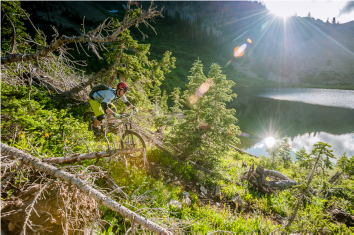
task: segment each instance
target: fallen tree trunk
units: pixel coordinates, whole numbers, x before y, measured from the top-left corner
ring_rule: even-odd
[[[77,178],[73,175],[69,173],[63,171],[53,166],[43,162],[39,159],[34,157],[15,148],[9,146],[1,142],[1,153],[4,154],[11,155],[17,158],[22,160],[23,163],[29,165],[35,169],[42,171],[54,177],[58,178],[71,184],[77,187],[81,191],[99,203],[119,213],[124,217],[129,219],[129,220],[142,226],[153,232],[160,234],[172,234],[171,232],[157,224],[145,218],[121,205],[107,196],[103,194],[97,190],[93,188],[86,183]]]
[[[253,157],[258,158],[258,157],[247,152],[235,147],[231,145],[228,145],[236,151],[242,154],[245,154]]]
[[[137,151],[144,151],[144,148],[134,150],[126,149],[110,150],[101,152],[97,152],[81,154],[76,154],[65,157],[54,157],[42,159],[43,162],[46,162],[52,164],[67,164],[72,163],[79,162],[83,160],[87,160],[100,158],[111,157],[112,155],[121,154],[126,154],[133,153]]]
[[[66,98],[71,98],[74,96],[79,94],[79,92],[80,92],[88,86],[92,84],[94,82],[99,78],[103,76],[103,75],[106,71],[105,69],[101,69],[99,72],[87,81],[85,82],[83,82],[67,91],[61,93],[60,95],[64,96]]]
[[[256,171],[254,168],[254,164],[250,167],[249,171],[245,172],[243,178],[242,176],[242,180],[246,180],[247,179],[250,184],[258,191],[262,193],[269,194],[274,192],[274,191],[287,189],[297,185],[297,182],[289,179],[289,178],[277,171],[271,170],[266,170],[260,165],[257,166]],[[277,179],[279,179],[275,181],[267,181],[266,178],[267,176],[271,176]]]

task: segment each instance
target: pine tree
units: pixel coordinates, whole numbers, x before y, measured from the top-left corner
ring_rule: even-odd
[[[16,45],[13,50],[13,53],[24,53],[24,51],[29,52],[34,52],[27,43],[23,43],[25,38],[30,38],[30,36],[26,33],[26,29],[24,25],[23,18],[25,18],[20,8],[21,4],[20,1],[1,1],[2,20],[1,21],[1,52],[2,56],[6,56],[8,52],[11,52],[14,37],[14,33],[13,29],[15,28],[15,39]],[[29,15],[28,13],[25,14]]]
[[[149,98],[157,96],[156,95],[157,90],[165,78],[165,74],[170,72],[170,68],[175,68],[175,58],[171,56],[172,52],[166,51],[160,61],[154,60],[149,60],[148,56],[150,48],[150,44],[139,44],[136,39],[135,41],[128,30],[120,35],[120,40],[113,42],[107,47],[109,51],[104,54],[106,59],[109,64],[109,69],[111,74],[116,74],[120,77],[126,77],[126,81],[130,86],[132,88],[129,94],[130,98],[136,106],[145,108],[143,109],[153,109],[157,107],[157,104],[155,98],[153,99],[154,104],[152,104]],[[106,83],[115,86],[119,81],[112,81],[112,75]],[[119,24],[118,20],[111,19],[117,24]],[[160,92],[158,96],[160,97],[161,93],[161,89]]]
[[[168,97],[166,92],[164,89],[162,96],[161,95],[160,107],[161,113],[167,113],[168,111],[168,107],[167,103]]]
[[[183,97],[187,99],[190,109],[185,111],[186,118],[180,124],[176,125],[167,140],[184,153],[181,157],[184,159],[188,158],[194,161],[198,161],[205,166],[215,166],[219,163],[219,159],[229,150],[229,145],[238,143],[239,139],[235,136],[239,133],[239,127],[235,125],[237,120],[234,116],[235,110],[226,108],[226,102],[231,101],[237,94],[233,94],[231,88],[234,84],[234,82],[227,80],[225,75],[221,74],[221,67],[214,63],[211,67],[207,79],[203,72],[203,66],[201,61],[197,60],[191,69],[191,76],[189,76],[188,90],[184,92]]]
[[[179,87],[175,87],[173,92],[171,93],[170,98],[171,96],[174,104],[172,108],[171,109],[172,112],[181,112],[183,111],[179,108],[183,107],[180,100],[180,92],[181,92]]]
[[[159,102],[161,99],[161,90],[160,88],[156,83],[153,89],[152,95],[152,99],[155,106],[155,115],[158,115],[159,113]]]
[[[291,147],[288,141],[288,137],[284,137],[286,138],[283,138],[280,144],[280,146],[279,155],[283,163],[284,168],[286,168],[290,167],[291,159],[290,150],[291,152]]]

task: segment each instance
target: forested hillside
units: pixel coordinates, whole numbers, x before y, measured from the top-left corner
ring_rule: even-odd
[[[190,65],[194,61],[199,58],[209,67],[215,61],[222,66],[223,72],[239,86],[280,86],[289,85],[337,86],[352,87],[354,82],[352,78],[354,73],[352,66],[354,45],[351,39],[354,34],[353,22],[342,24],[334,24],[309,17],[289,17],[286,21],[273,15],[262,5],[256,2],[156,2],[158,6],[164,7],[163,14],[164,18],[158,17],[151,23],[158,35],[152,29],[148,29],[144,32],[149,37],[144,39],[135,28],[131,29],[132,36],[141,42],[151,44],[151,58],[157,57],[165,50],[171,51],[177,59],[177,68],[167,75],[166,83],[162,87],[164,91],[171,92],[176,84],[183,89],[186,83]],[[84,15],[86,26],[92,28],[108,16],[123,17],[125,2],[61,2],[57,3],[45,2],[23,2],[24,6],[38,22],[37,25],[47,33],[50,41],[52,33],[51,24],[56,25],[60,34],[68,34],[80,31]],[[89,72],[98,72],[99,68],[104,66],[104,62],[93,56],[85,59],[91,65],[85,69]],[[234,49],[243,45],[247,46],[242,57],[234,57]],[[73,51],[75,58],[83,58],[87,56]],[[149,2],[141,2],[147,6]]]
[[[144,233],[171,234],[240,234],[244,233],[275,234],[291,233],[350,234],[354,232],[354,156],[333,156],[330,144],[319,142],[314,145],[311,152],[302,149],[296,153],[296,161],[291,160],[288,139],[284,138],[268,149],[270,157],[254,157],[237,148],[241,132],[233,110],[225,105],[237,97],[232,89],[237,81],[243,85],[280,85],[266,80],[248,77],[231,66],[223,66],[224,57],[228,54],[218,36],[195,26],[188,18],[172,17],[168,10],[163,13],[161,5],[108,2],[36,2],[2,1],[1,55],[1,234],[140,234]],[[125,95],[135,107],[134,112],[120,100],[113,101],[117,110],[110,122],[106,116],[98,127],[100,136],[92,132],[96,119],[89,103],[89,94],[92,87],[103,83],[113,88],[123,81],[129,84],[130,91]],[[254,10],[263,9],[262,4],[250,3]],[[90,16],[82,20],[83,12],[91,12]],[[241,78],[229,79],[236,72]],[[233,59],[233,50],[228,59]]]

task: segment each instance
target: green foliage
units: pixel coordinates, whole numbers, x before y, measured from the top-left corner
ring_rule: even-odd
[[[288,168],[290,167],[291,157],[290,153],[291,151],[291,147],[288,141],[288,137],[284,137],[286,138],[283,138],[280,144],[280,146],[279,155],[283,163],[284,168]]]
[[[175,145],[184,153],[184,157],[196,161],[200,160],[203,165],[208,166],[217,165],[219,158],[225,154],[229,149],[229,144],[233,144],[239,141],[236,136],[239,132],[239,128],[235,124],[237,120],[234,116],[235,110],[231,109],[226,109],[226,103],[232,100],[236,95],[232,93],[231,87],[235,84],[232,81],[226,80],[226,76],[221,73],[220,66],[213,64],[208,75],[209,79],[207,80],[203,72],[203,66],[200,60],[196,61],[191,69],[191,76],[188,77],[190,81],[183,96],[190,105],[190,109],[185,111],[186,117],[180,124],[176,125],[168,138],[169,142]],[[196,93],[200,86],[204,91],[204,95],[197,97]]]
[[[173,103],[173,107],[171,107],[171,111],[174,112],[181,112],[183,111],[179,108],[183,107],[181,103],[180,94],[181,91],[179,87],[175,87],[173,91],[170,96],[171,98],[172,96]]]
[[[161,98],[160,105],[160,109],[162,113],[167,113],[168,111],[168,107],[167,103],[168,97],[166,91],[164,90]]]
[[[117,75],[118,77],[117,81],[113,80],[106,81],[107,83],[113,86],[119,82],[119,77],[125,77],[127,82],[130,86],[132,91],[129,95],[132,101],[139,107],[146,109],[151,109],[152,107],[148,97],[153,97],[155,101],[161,94],[155,89],[160,89],[161,82],[165,79],[165,74],[170,72],[170,68],[175,68],[175,58],[171,56],[172,52],[166,51],[160,61],[154,60],[149,60],[148,56],[150,48],[150,44],[139,44],[138,41],[133,39],[128,30],[119,35],[119,40],[112,43],[107,47],[109,51],[104,54],[106,59],[109,64],[109,69],[114,79]],[[112,19],[115,25],[120,25],[119,21],[116,19]]]
[[[329,159],[331,158],[335,158],[335,156],[331,153],[334,151],[328,148],[331,148],[331,145],[321,142],[319,142],[315,144],[314,145],[310,155],[313,155],[316,160],[317,165],[319,165],[322,169],[324,175],[325,168],[326,169],[332,169],[333,167],[333,162]],[[314,168],[316,166],[315,164]]]
[[[299,163],[300,167],[305,167],[307,170],[310,166],[311,168],[311,158],[309,154],[308,155],[304,147],[302,147],[299,151],[295,152],[296,158]]]
[[[353,155],[350,159],[346,154],[346,152],[338,159],[337,164],[337,165],[342,171],[350,176],[353,176],[354,174],[354,159]]]
[[[39,90],[35,89],[31,94],[31,100],[28,99],[28,93],[30,88],[22,86],[17,89],[2,82],[1,86],[2,132],[2,141],[12,146],[22,149],[26,149],[35,155],[39,154],[43,157],[62,156],[66,154],[68,149],[73,152],[86,152],[87,148],[81,139],[85,138],[91,147],[95,149],[92,137],[92,133],[87,131],[87,125],[79,121],[80,119],[73,117],[74,113],[79,114],[75,111],[66,109],[65,105],[50,99],[46,94]]]
[[[21,3],[17,0],[12,1],[1,1],[2,20],[1,21],[1,52],[2,56],[6,56],[10,51],[13,43],[13,27],[14,26],[16,35],[15,39],[16,45],[14,53],[22,53],[25,51],[29,52],[34,51],[30,47],[24,40],[25,38],[29,38],[29,36],[26,32],[26,29],[24,25],[23,19],[25,17],[20,9]]]

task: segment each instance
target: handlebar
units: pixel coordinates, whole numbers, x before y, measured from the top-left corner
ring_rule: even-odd
[[[137,113],[134,109],[133,111],[129,113],[125,113],[119,114],[119,117],[117,118],[113,117],[115,118],[108,118],[108,120],[114,120],[126,118],[131,116],[132,115]]]

